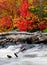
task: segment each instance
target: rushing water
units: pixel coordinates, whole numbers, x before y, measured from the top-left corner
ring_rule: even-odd
[[[39,45],[41,44],[28,45],[27,44],[27,48],[28,46],[31,47],[27,50],[23,52],[20,52],[18,55],[18,59],[14,54],[14,53],[19,51],[21,46],[21,44],[17,45],[11,45],[6,48],[1,48],[0,51],[0,65],[47,65],[47,45],[42,45],[44,44]],[[7,55],[11,55],[13,57],[11,58],[7,58]],[[33,46],[33,47],[32,48],[32,46]]]

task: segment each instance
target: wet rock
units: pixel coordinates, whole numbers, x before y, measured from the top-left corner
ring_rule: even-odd
[[[12,56],[8,55],[7,56],[8,58],[12,58]]]
[[[47,44],[47,40],[44,40],[40,41],[36,41],[35,43],[39,44],[44,43],[42,44]]]
[[[19,56],[15,53],[13,54],[17,57]]]
[[[24,48],[21,48],[21,52],[25,51],[26,50],[28,49],[26,47],[22,47]]]
[[[4,42],[2,45],[1,43],[2,48],[6,47],[5,46]]]
[[[32,38],[27,38],[26,40],[27,44],[32,44]]]

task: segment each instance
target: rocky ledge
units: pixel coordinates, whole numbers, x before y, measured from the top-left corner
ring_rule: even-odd
[[[33,33],[29,33],[29,32],[16,32],[16,31],[13,31],[13,32],[3,32],[3,33],[0,33],[0,45],[3,47],[4,47],[6,44],[11,44],[12,43],[12,44],[17,44],[17,42],[22,42],[22,43],[25,43],[25,42],[29,44],[32,44],[32,43],[44,43],[47,44],[47,33],[43,33],[39,31]],[[11,42],[11,43],[8,43],[8,42]],[[12,42],[13,42],[13,43]]]

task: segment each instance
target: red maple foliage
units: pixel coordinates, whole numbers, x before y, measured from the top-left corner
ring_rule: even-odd
[[[9,17],[4,17],[0,19],[0,28],[8,29],[12,27],[12,19]]]
[[[26,17],[27,16],[28,6],[28,0],[23,0],[21,5],[20,8],[21,16]]]
[[[44,30],[47,26],[47,24],[45,22],[41,22],[39,23],[38,24],[38,28],[40,28],[40,30]]]
[[[32,3],[31,4],[28,2],[28,0],[13,0],[12,2],[11,0],[2,0],[0,1],[1,3],[0,3],[0,12],[2,12],[3,15],[0,17],[0,29],[7,29],[7,30],[13,27],[13,29],[16,29],[16,28],[19,29],[19,31],[31,31],[31,29],[36,29],[39,28],[41,31],[44,30],[47,27],[47,24],[42,21],[42,22],[38,18],[35,19],[35,14],[30,11],[29,11],[29,7],[32,7]],[[33,3],[39,2],[39,0],[33,0]],[[21,1],[21,4],[18,3],[18,1]],[[5,14],[3,14],[4,12]],[[40,21],[38,22],[38,20]],[[17,3],[15,4],[15,3]],[[36,22],[37,21],[37,23]],[[4,15],[4,16],[3,15]],[[37,15],[36,16],[37,16]],[[14,19],[15,19],[15,20]],[[37,19],[37,20],[36,19]],[[0,30],[1,31],[1,30]]]

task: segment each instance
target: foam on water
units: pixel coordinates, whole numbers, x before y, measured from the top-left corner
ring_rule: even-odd
[[[37,44],[39,45],[34,45],[36,46],[27,50],[28,51],[21,52],[17,55],[20,57],[16,58],[14,54],[14,53],[19,51],[21,46],[22,45],[13,45],[12,47],[12,45],[7,48],[4,48],[0,49],[0,65],[47,65],[47,46],[45,45],[44,44],[41,49],[41,46],[42,45]],[[8,60],[7,55],[11,55],[12,57],[10,60],[9,58]]]

